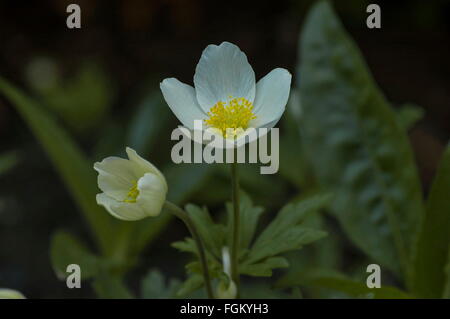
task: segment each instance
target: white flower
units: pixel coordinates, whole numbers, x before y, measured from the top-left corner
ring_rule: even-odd
[[[246,55],[235,45],[224,41],[221,45],[209,45],[203,52],[195,71],[194,80],[195,87],[185,84],[174,78],[165,79],[160,86],[165,99],[171,109],[184,126],[191,130],[194,130],[194,120],[202,120],[205,128],[213,128],[225,138],[232,138],[245,136],[247,131],[251,128],[272,128],[278,121],[284,112],[290,91],[291,75],[286,69],[278,68],[273,70],[255,84],[255,74],[247,59]],[[227,134],[226,128],[232,129],[232,134]]]
[[[25,299],[25,297],[21,292],[11,289],[4,288],[0,288],[0,299]]]
[[[127,147],[126,150],[129,160],[117,157],[109,157],[100,162],[94,163],[94,169],[99,173],[98,178],[98,186],[104,192],[96,195],[97,203],[105,207],[109,213],[118,218],[124,220],[138,220],[150,216],[155,216],[159,215],[164,204],[168,187],[165,179],[161,172],[149,162],[141,157],[132,149]]]

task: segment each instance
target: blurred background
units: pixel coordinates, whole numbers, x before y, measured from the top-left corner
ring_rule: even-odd
[[[179,123],[161,99],[158,82],[167,77],[175,77],[191,85],[196,65],[203,49],[208,45],[228,41],[236,44],[246,53],[258,79],[277,66],[291,70],[296,81],[299,33],[306,14],[313,1],[235,1],[165,0],[55,1],[0,1],[0,74],[37,100],[70,135],[93,162],[110,155],[124,155],[124,145],[130,145],[159,167],[170,167],[170,133]],[[444,0],[377,1],[382,11],[382,28],[378,30],[366,28],[366,7],[371,1],[334,1],[334,5],[343,23],[360,48],[379,86],[394,107],[408,103],[419,106],[425,116],[409,131],[424,190],[428,189],[444,147],[450,136],[450,3]],[[94,297],[89,285],[70,290],[56,276],[51,265],[49,251],[51,234],[58,229],[68,229],[93,247],[89,231],[71,196],[45,152],[20,116],[6,99],[0,96],[0,287],[15,288],[32,298],[71,297]],[[294,176],[286,171],[295,155],[282,146],[280,174],[261,177],[250,168],[243,178],[243,187],[252,197],[256,204],[266,206],[269,212],[275,211],[285,202],[301,193],[312,181],[307,169]],[[183,279],[185,259],[169,245],[187,234],[182,224],[172,221],[144,251],[135,269],[125,279],[133,290],[139,290],[138,280],[151,268],[164,269],[164,274]],[[213,210],[221,208],[229,193],[226,169],[219,168],[208,175],[208,183],[184,186],[191,191],[179,201],[206,204]],[[332,261],[339,268],[350,272],[365,261],[364,257],[341,233],[334,220],[325,221],[335,234],[341,254]],[[73,1],[81,6],[81,29],[66,28],[66,6]],[[287,114],[280,126],[284,135],[289,135]]]

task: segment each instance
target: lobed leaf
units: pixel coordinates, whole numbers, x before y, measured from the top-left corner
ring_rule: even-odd
[[[278,214],[257,239],[253,245],[247,258],[249,263],[251,263],[289,251],[299,249],[303,246],[324,237],[327,233],[311,228],[300,225],[308,215],[324,207],[331,199],[330,195],[326,195],[320,194],[301,201],[297,203],[286,205]]]

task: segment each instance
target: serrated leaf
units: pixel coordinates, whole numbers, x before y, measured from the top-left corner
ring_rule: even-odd
[[[311,243],[326,236],[326,232],[300,226],[293,226],[284,231],[265,241],[258,241],[256,245],[251,250],[248,257],[248,261],[252,263],[263,259],[269,257],[284,253],[289,251],[301,249],[303,246]]]
[[[288,204],[280,211],[276,217],[268,226],[257,239],[251,249],[248,257],[248,262],[251,263],[292,250],[300,249],[304,245],[308,244],[325,236],[325,232],[310,228],[300,225],[310,213],[312,213],[325,206],[331,198],[328,194],[326,195],[317,195],[293,204]]]
[[[446,280],[445,267],[448,261],[448,256],[450,244],[450,198],[449,194],[450,186],[450,143],[444,153],[434,181],[426,203],[426,214],[416,247],[413,288],[417,295],[424,298],[441,298]]]
[[[50,255],[53,268],[58,278],[62,279],[66,278],[68,274],[66,271],[68,265],[73,264],[79,265],[81,270],[81,279],[87,279],[95,276],[101,271],[102,263],[102,259],[95,255],[83,244],[74,236],[64,231],[58,231],[53,236],[51,240]]]
[[[344,30],[328,2],[320,1],[313,8],[308,16],[300,39],[301,45],[300,49],[301,65],[298,73],[302,107],[302,113],[300,126],[315,173],[320,183],[336,195],[331,210],[339,220],[345,231],[357,246],[374,259],[397,273],[402,269],[409,275],[412,262],[412,249],[423,212],[421,190],[412,152],[405,132],[396,119],[395,114],[374,82],[357,47]]]
[[[285,268],[289,266],[288,262],[285,258],[281,257],[271,257],[259,262],[251,264],[245,263],[239,266],[239,273],[252,276],[259,276],[268,277],[272,276],[272,270],[278,268]]]

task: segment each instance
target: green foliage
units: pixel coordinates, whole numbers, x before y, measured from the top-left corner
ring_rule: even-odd
[[[240,266],[239,272],[246,275],[260,277],[268,277],[272,276],[272,270],[278,268],[288,268],[289,264],[286,258],[282,257],[268,257],[260,261],[255,262],[250,260],[245,260]]]
[[[99,247],[105,252],[111,251],[113,242],[111,232],[113,223],[116,222],[112,217],[105,213],[103,209],[96,204],[95,197],[97,190],[95,173],[92,167],[92,163],[88,160],[65,130],[48,113],[22,92],[14,87],[5,80],[0,77],[0,91],[14,106],[30,128],[47,153],[50,159],[82,211],[92,230]]]
[[[103,273],[96,277],[92,285],[97,295],[101,299],[131,299],[135,297],[132,294],[124,284],[120,276],[112,275],[108,273]]]
[[[87,63],[78,68],[77,73],[71,78],[64,82],[59,79],[55,80],[51,85],[44,87],[38,85],[34,85],[35,88],[47,107],[56,114],[71,128],[77,132],[85,134],[91,132],[103,119],[109,110],[113,96],[113,91],[107,75],[94,63]]]
[[[443,294],[447,276],[444,269],[450,260],[448,257],[450,245],[450,198],[449,194],[450,184],[450,145],[448,145],[442,159],[426,203],[426,213],[422,229],[421,230],[416,249],[415,268],[413,286],[414,291],[418,296],[426,298],[440,298]]]
[[[179,289],[180,283],[177,279],[172,279],[166,283],[164,276],[159,270],[153,269],[148,272],[146,276],[142,279],[141,284],[141,298],[146,299],[159,299],[176,298],[176,291]]]
[[[299,129],[299,124],[302,114],[298,89],[292,87],[291,90],[289,100],[284,114],[281,120],[283,124],[284,133],[280,141],[280,161],[279,174],[298,188],[302,190],[307,189],[309,190],[315,186],[315,182],[311,173],[312,169],[306,153],[304,142],[302,141]]]
[[[171,215],[165,213],[154,219],[147,219],[133,223],[121,222],[114,218],[96,203],[95,197],[98,191],[95,172],[92,167],[92,163],[82,152],[68,133],[57,122],[54,118],[34,101],[0,77],[0,90],[18,111],[43,147],[86,219],[102,255],[112,258],[111,262],[122,272],[133,265],[140,251],[156,236],[161,232],[171,219]],[[185,201],[207,179],[213,168],[207,165],[177,166],[172,165],[163,170],[170,186],[168,197],[175,202]],[[105,278],[100,279],[96,286],[101,287],[109,283],[110,274]],[[60,251],[65,249],[62,243],[53,243]],[[55,236],[54,239],[60,240],[60,236]],[[120,281],[119,277],[112,282]],[[60,260],[58,266],[63,266]]]
[[[330,199],[330,195],[316,195],[316,196],[306,199],[297,203],[289,204],[284,207],[256,240],[250,250],[247,260],[249,264],[261,261],[292,250],[300,249],[304,245],[311,243],[325,236],[326,233],[302,225],[306,217],[310,214],[317,211],[328,203]]]
[[[201,288],[203,284],[203,278],[201,274],[195,273],[191,273],[187,279],[183,282],[181,286],[178,290],[176,294],[177,297],[184,297]]]
[[[300,124],[303,140],[306,145],[315,174],[321,184],[336,195],[331,210],[339,220],[348,236],[367,254],[375,260],[399,274],[404,274],[407,280],[410,275],[414,243],[423,212],[420,186],[412,153],[405,131],[399,124],[393,111],[374,82],[358,49],[343,28],[327,2],[321,1],[313,7],[308,16],[300,40],[300,50],[301,64],[297,74],[301,97],[302,120]]]
[[[261,207],[255,207],[247,195],[241,193],[240,217],[240,239],[240,250],[239,270],[241,274],[259,277],[267,277],[272,275],[273,268],[284,268],[288,266],[287,260],[279,255],[289,251],[296,250],[325,236],[324,232],[301,225],[308,215],[324,207],[331,200],[329,195],[318,195],[293,204],[286,205],[275,218],[253,242],[255,235],[259,218],[263,210]],[[207,251],[207,256],[211,277],[220,280],[229,280],[222,270],[222,250],[225,246],[230,247],[230,240],[226,235],[231,233],[231,224],[224,225],[215,223],[206,209],[190,204],[186,206],[186,210],[194,222],[205,244]],[[196,261],[187,265],[188,277],[177,294],[181,296],[189,293],[203,286],[200,264]],[[190,236],[183,241],[176,242],[171,245],[180,251],[199,255],[194,241]],[[231,204],[227,203],[229,222],[232,215],[232,209]]]
[[[223,226],[215,224],[212,219],[206,207],[202,209],[192,204],[186,204],[185,210],[189,215],[195,225],[197,230],[202,238],[207,249],[214,257],[219,258],[221,257],[221,250],[223,246],[225,235],[225,230]]]
[[[81,279],[87,279],[95,276],[103,269],[102,260],[94,254],[83,244],[79,240],[69,233],[62,231],[58,231],[53,236],[51,240],[50,255],[53,268],[58,278],[65,279],[67,275],[66,269],[69,264],[78,264],[81,269]]]
[[[383,286],[380,288],[368,288],[366,283],[358,282],[346,277],[345,275],[332,271],[320,269],[316,269],[308,272],[304,271],[290,274],[279,279],[275,286],[279,288],[283,288],[297,286],[311,286],[325,288],[343,292],[350,296],[357,298],[382,299],[403,299],[412,298],[410,295],[394,287],[387,286]]]
[[[450,299],[450,250],[449,248],[448,262],[445,269],[446,277],[446,282],[443,293],[442,298],[449,299]]]
[[[240,182],[253,199],[270,210],[285,202],[292,188],[300,192],[272,218],[262,207],[255,206],[248,195],[241,193],[240,214],[239,273],[250,277],[270,277],[276,269],[290,267],[272,288],[267,278],[262,285],[253,279],[242,285],[241,296],[255,298],[288,298],[313,295],[318,290],[333,291],[328,295],[361,298],[450,298],[450,200],[448,194],[450,183],[450,144],[445,152],[425,206],[407,133],[423,116],[423,109],[412,104],[405,104],[397,110],[392,109],[373,79],[356,45],[345,31],[327,1],[317,1],[307,18],[301,36],[297,88],[293,88],[282,122],[283,135],[280,141],[280,175],[268,177],[260,174],[258,165],[240,165]],[[109,121],[108,114],[113,95],[109,80],[97,66],[85,65],[69,81],[61,82],[45,64],[49,73],[43,77],[38,68],[32,86],[42,101],[42,106],[0,77],[0,91],[20,114],[44,149],[88,223],[99,252],[95,252],[69,232],[57,231],[51,238],[50,256],[53,269],[60,279],[66,278],[66,266],[74,263],[81,266],[82,280],[89,279],[99,298],[133,298],[124,281],[125,273],[137,263],[140,254],[168,225],[173,216],[164,212],[158,217],[131,223],[117,221],[95,202],[97,184],[92,162],[53,115],[78,133],[96,133],[98,141],[94,148],[95,159],[123,151],[123,144],[129,145],[142,154],[158,154],[157,142],[170,119],[170,111],[158,90],[150,92],[138,103],[129,123]],[[229,167],[225,165],[187,164],[168,164],[162,169],[169,186],[168,200],[180,204],[192,198],[215,204],[229,196]],[[185,209],[205,243],[207,261],[213,284],[227,287],[231,280],[223,270],[223,250],[232,246],[232,203],[226,203],[224,216],[212,216],[207,208],[188,204]],[[196,243],[189,237],[171,245],[195,258],[185,266],[188,278],[183,282],[167,278],[158,270],[150,270],[140,282],[140,298],[205,297],[204,292],[197,290],[204,285]],[[382,264],[403,280],[408,292],[386,285],[378,289],[371,289],[363,282],[364,268],[368,261]],[[331,269],[339,269],[346,246],[334,224],[334,219],[314,213],[326,208],[339,222],[347,236],[367,255],[345,267],[347,276]],[[0,176],[17,164],[17,152],[0,154]],[[291,294],[277,288],[294,289]],[[40,82],[39,77],[50,79],[47,83]],[[318,241],[329,233],[328,239]],[[108,117],[108,123],[99,124]]]

